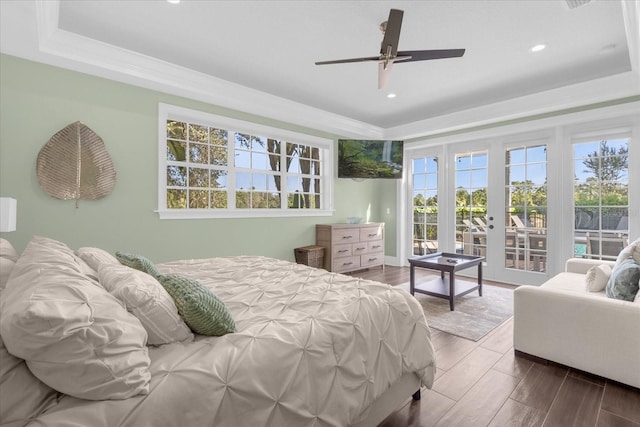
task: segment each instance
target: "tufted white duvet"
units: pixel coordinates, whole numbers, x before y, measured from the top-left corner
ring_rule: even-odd
[[[245,256],[171,262],[157,265],[161,272],[183,274],[199,280],[225,302],[236,322],[237,332],[220,337],[197,336],[193,342],[169,344],[149,349],[151,378],[150,392],[123,400],[87,401],[64,395],[58,403],[30,424],[37,426],[231,426],[348,426],[361,420],[374,400],[406,373],[415,373],[424,385],[431,387],[435,372],[434,351],[430,341],[430,334],[421,306],[407,292],[382,284],[270,258]]]

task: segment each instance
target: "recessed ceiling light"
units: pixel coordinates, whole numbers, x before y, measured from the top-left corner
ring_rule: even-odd
[[[531,52],[538,52],[543,50],[548,46],[545,44],[537,44],[533,46],[530,49]]]
[[[168,3],[173,4],[179,4],[181,0],[166,0]]]
[[[387,93],[387,98],[395,98],[396,96],[396,94],[394,93],[389,93],[388,95]]]

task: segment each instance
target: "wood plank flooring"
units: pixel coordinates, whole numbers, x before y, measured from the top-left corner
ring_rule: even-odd
[[[432,340],[436,350],[437,368],[436,380],[431,390],[423,388],[421,401],[408,398],[405,405],[385,420],[379,427],[425,427],[429,426],[494,427],[510,426],[577,427],[640,427],[640,390],[626,386],[555,364],[543,364],[515,356],[512,345],[513,323],[512,318],[477,342],[472,341],[432,329]],[[384,270],[377,268],[352,273],[353,276],[398,285],[409,281],[409,268],[386,266]],[[486,284],[508,287],[507,285],[485,281]]]

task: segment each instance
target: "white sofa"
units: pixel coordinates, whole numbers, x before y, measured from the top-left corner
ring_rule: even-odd
[[[573,258],[566,262],[565,271],[553,277],[541,286],[521,286],[514,292],[514,350],[594,374],[626,384],[640,388],[640,294],[631,302],[608,298],[604,292],[588,292],[585,287],[585,276],[590,267],[607,261],[601,261]]]

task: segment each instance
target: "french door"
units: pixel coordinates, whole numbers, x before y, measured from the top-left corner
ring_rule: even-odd
[[[489,279],[514,283],[539,283],[545,280],[549,269],[549,253],[551,246],[547,245],[548,213],[547,141],[543,136],[451,144],[437,149],[409,152],[411,174],[409,179],[412,223],[411,257],[438,252],[451,252],[485,257],[484,275]]]

